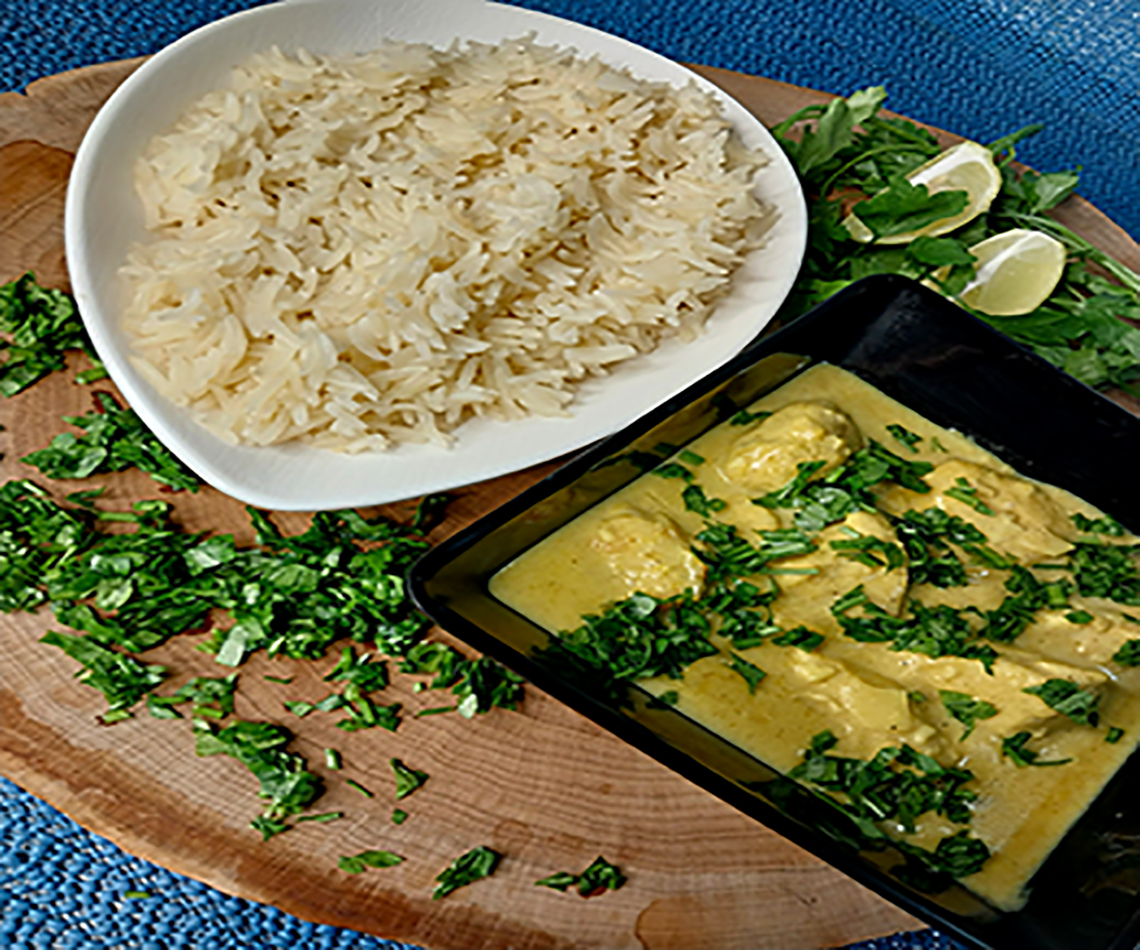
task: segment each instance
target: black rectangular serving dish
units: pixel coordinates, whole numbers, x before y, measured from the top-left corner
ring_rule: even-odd
[[[884,275],[858,282],[784,329],[754,343],[733,360],[618,433],[594,445],[541,482],[426,554],[409,574],[410,591],[422,609],[451,633],[516,670],[530,681],[662,763],[835,866],[874,891],[971,946],[991,950],[1124,950],[1140,939],[1140,756],[1134,753],[1033,877],[1029,902],[1017,912],[998,912],[958,884],[938,894],[923,893],[888,872],[898,854],[859,852],[834,832],[833,810],[803,788],[636,687],[615,691],[542,656],[555,638],[490,595],[487,581],[519,554],[642,473],[636,455],[664,442],[682,446],[722,421],[726,405],[745,406],[818,361],[841,366],[937,424],[962,432],[1027,476],[1068,489],[1140,534],[1140,498],[1134,464],[1140,460],[1140,420],[919,284]]]

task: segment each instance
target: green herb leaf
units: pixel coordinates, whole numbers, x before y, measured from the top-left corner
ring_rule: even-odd
[[[898,424],[890,424],[886,426],[888,432],[899,442],[912,452],[918,453],[917,445],[923,441],[922,437]],[[936,239],[926,239],[929,241]]]
[[[977,496],[977,489],[971,486],[965,477],[957,477],[955,486],[946,490],[945,494],[949,497],[953,498],[986,515],[992,516],[996,513]]]
[[[1002,755],[1011,759],[1017,767],[1045,767],[1062,765],[1071,762],[1070,758],[1055,760],[1041,760],[1038,753],[1025,747],[1033,735],[1028,731],[1023,731],[1002,740]]]
[[[59,479],[84,478],[94,474],[116,472],[135,467],[149,474],[152,478],[176,491],[187,489],[195,493],[201,484],[197,476],[166,449],[150,431],[132,409],[121,407],[110,393],[100,392],[95,394],[97,409],[85,415],[64,417],[65,421],[84,431],[79,438],[70,433],[56,435],[48,447],[25,456],[22,461],[36,467],[46,476]]]
[[[690,484],[682,490],[682,499],[687,510],[693,511],[703,517],[709,517],[714,513],[724,510],[728,505],[723,499],[707,497],[702,487],[696,484]]]
[[[456,890],[492,874],[501,858],[500,854],[485,846],[479,846],[462,855],[436,877],[437,884],[432,894],[432,900],[442,899]]]
[[[293,739],[289,731],[270,723],[239,721],[220,729],[198,719],[194,724],[197,755],[202,756],[224,754],[234,758],[247,767],[260,782],[259,795],[266,803],[263,813],[253,824],[267,838],[286,829],[285,819],[302,811],[318,797],[322,789],[319,777],[305,770],[305,760],[298,754],[286,752],[283,748]]]
[[[932,193],[922,184],[913,184],[900,174],[890,178],[886,189],[870,198],[855,205],[851,212],[879,239],[915,231],[935,222],[959,214],[966,206],[969,197],[965,191],[943,191]]]
[[[765,671],[736,654],[731,652],[731,668],[745,680],[750,694],[754,694],[756,688],[767,675]]]
[[[101,691],[107,700],[108,710],[101,717],[104,722],[113,722],[129,717],[129,710],[148,693],[163,682],[166,672],[165,666],[145,665],[131,657],[110,649],[87,637],[48,631],[39,641],[59,648],[83,666],[76,678],[85,684]]]
[[[40,287],[30,272],[20,278],[0,287],[0,333],[7,335],[8,339],[0,339],[0,396],[13,396],[52,372],[65,369],[65,351],[75,349],[84,350],[95,366],[85,375],[89,381],[106,375],[87,336],[73,299],[65,293]]]
[[[1079,685],[1071,681],[1058,678],[1053,678],[1038,686],[1025,688],[1023,692],[1036,696],[1056,711],[1064,715],[1079,725],[1097,726],[1099,719],[1096,709],[1100,698],[1098,694],[1081,689]]]
[[[976,725],[977,721],[995,716],[998,712],[997,708],[985,701],[976,699],[964,693],[948,690],[938,690],[943,706],[952,717],[965,725],[966,728],[959,740],[964,741],[972,732]]]
[[[680,479],[690,483],[694,477],[691,471],[678,463],[667,463],[652,469],[651,474],[667,479]]]
[[[402,857],[390,851],[374,850],[368,850],[352,856],[342,856],[338,862],[338,868],[346,873],[357,874],[361,873],[368,868],[386,868],[393,867],[403,862]]]
[[[389,763],[396,779],[396,799],[400,800],[413,792],[424,784],[429,778],[428,773],[412,769],[406,766],[398,758],[390,758]]]
[[[626,882],[626,878],[619,868],[606,860],[603,856],[599,856],[582,874],[572,874],[568,872],[559,872],[535,882],[535,886],[544,886],[565,892],[571,887],[576,887],[580,895],[585,898],[597,896],[609,890],[617,890]]]
[[[1125,535],[1125,529],[1119,522],[1112,518],[1107,516],[1097,519],[1092,519],[1078,512],[1072,515],[1071,519],[1077,528],[1083,532],[1118,537]]]

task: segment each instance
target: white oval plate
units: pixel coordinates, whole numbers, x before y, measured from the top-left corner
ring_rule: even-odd
[[[77,154],[69,182],[65,215],[65,246],[74,293],[86,327],[111,376],[136,412],[170,450],[209,484],[247,503],[277,510],[316,510],[384,503],[485,480],[573,451],[618,429],[723,363],[759,334],[787,296],[800,265],[806,241],[806,212],[801,188],[790,163],[763,125],[737,102],[691,71],[625,40],[551,16],[479,0],[295,0],[240,13],[202,27],[156,54],[124,82],[96,116]],[[764,248],[751,253],[734,277],[733,289],[709,318],[704,333],[694,342],[672,341],[581,387],[569,418],[532,418],[516,422],[471,421],[458,429],[451,448],[405,445],[388,451],[346,455],[293,443],[268,447],[234,446],[213,435],[186,411],[158,394],[129,363],[130,344],[120,328],[118,271],[131,244],[147,238],[132,180],[134,161],[154,135],[171,127],[191,102],[226,83],[231,69],[274,44],[291,53],[300,47],[324,55],[368,52],[387,38],[445,46],[458,39],[494,43],[529,33],[546,45],[571,46],[644,78],[682,85],[691,81],[715,94],[746,145],[765,151],[771,160],[757,179],[757,191],[779,214]]]

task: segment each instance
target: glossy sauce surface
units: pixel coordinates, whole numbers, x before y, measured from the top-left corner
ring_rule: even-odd
[[[818,364],[747,408],[769,416],[742,424],[721,423],[666,461],[687,468],[692,478],[663,477],[661,468],[642,476],[526,552],[491,579],[493,595],[553,633],[577,629],[584,618],[640,592],[664,599],[703,590],[707,573],[698,536],[712,521],[730,525],[754,544],[767,532],[795,527],[796,509],[753,504],[796,478],[802,463],[822,462],[812,476],[823,479],[873,440],[905,460],[930,463],[923,493],[886,481],[874,486],[875,510],[857,510],[811,534],[815,550],[773,561],[779,594],[770,605],[770,620],[786,631],[802,627],[824,638],[810,650],[771,642],[743,649],[713,631],[717,652],[688,665],[679,679],[660,676],[637,681],[653,695],[675,694],[677,709],[774,767],[788,773],[801,762],[813,736],[829,730],[838,741],[830,754],[868,760],[882,749],[905,744],[949,767],[966,768],[975,776],[966,787],[977,793],[968,829],[993,852],[980,871],[961,879],[971,890],[1003,910],[1021,905],[1031,875],[1130,753],[1140,735],[1140,671],[1112,660],[1123,644],[1140,636],[1140,610],[1069,590],[1064,605],[1034,610],[1024,630],[1009,642],[981,640],[998,654],[988,670],[978,659],[898,648],[896,643],[858,641],[846,633],[832,609],[837,600],[860,586],[873,606],[896,618],[948,604],[976,629],[1011,596],[1009,564],[1015,561],[1043,583],[1072,577],[1067,571],[1037,565],[1064,564],[1075,543],[1130,544],[1131,536],[1093,536],[1077,527],[1073,515],[1099,519],[1101,513],[1064,491],[1022,478],[1002,461],[955,432],[940,428],[840,368]],[[905,512],[937,508],[977,528],[1008,565],[997,568],[952,546],[965,568],[964,585],[913,584],[910,565],[841,553],[842,541],[871,538],[898,547],[897,521]],[[1063,679],[1098,697],[1098,725],[1080,724],[1024,689]],[[888,834],[930,850],[963,827],[930,810],[921,815],[912,834],[890,820],[880,825]],[[997,710],[968,727],[949,713],[941,691],[960,692]],[[1072,760],[1053,767],[1017,766],[1002,742],[1025,731],[1038,762]],[[686,504],[682,493],[693,484],[724,505],[701,515]],[[734,654],[764,671],[763,681],[752,685],[733,666]],[[886,427],[898,426],[920,438],[911,448]],[[1107,741],[1110,727],[1124,732],[1117,742]]]

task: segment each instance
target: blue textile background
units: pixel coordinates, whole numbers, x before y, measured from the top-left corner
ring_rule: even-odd
[[[519,0],[522,5],[604,28],[676,59],[718,66],[842,94],[867,85],[886,84],[894,111],[985,142],[1034,121],[1047,128],[1019,150],[1023,160],[1043,171],[1084,166],[1081,192],[1140,240],[1140,0],[834,0],[826,4],[803,0]],[[310,925],[276,910],[228,896],[126,855],[0,777],[0,947],[118,948],[168,950],[260,947],[399,950],[398,945],[335,928]],[[257,0],[0,0],[0,90],[18,90],[36,78],[93,63],[151,53],[207,21],[259,4]],[[953,942],[928,931],[859,944],[859,950],[953,950]],[[127,898],[128,891],[149,892],[153,897]]]

